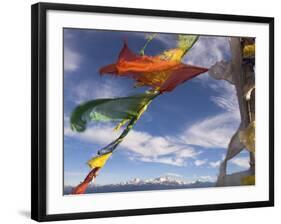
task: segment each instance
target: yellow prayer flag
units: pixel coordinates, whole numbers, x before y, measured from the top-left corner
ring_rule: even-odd
[[[160,56],[163,60],[176,61],[180,62],[185,53],[182,49],[176,48],[175,49],[171,49],[163,52]]]
[[[253,175],[249,175],[251,176],[246,176],[241,179],[241,184],[244,185],[255,185],[255,176]]]
[[[244,145],[248,151],[255,153],[255,121],[254,121],[249,124],[249,125],[245,130],[241,130],[239,133],[239,138],[240,140]]]
[[[111,156],[112,152],[104,154],[103,155],[94,157],[86,163],[93,169],[94,168],[100,167],[99,168],[103,167],[109,158]]]
[[[243,56],[247,58],[249,57],[253,57],[255,54],[255,44],[248,44],[250,45],[245,45],[243,49]]]

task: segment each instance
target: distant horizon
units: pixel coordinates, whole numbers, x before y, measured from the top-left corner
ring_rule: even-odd
[[[215,187],[215,181],[205,180],[198,180],[186,182],[182,181],[172,180],[166,179],[162,176],[163,177],[158,177],[153,179],[145,180],[140,180],[139,178],[135,178],[129,181],[125,182],[118,183],[114,183],[102,185],[91,183],[88,187],[86,193],[107,193],[124,192],[143,191],[166,190],[178,190],[183,189],[200,188]],[[64,186],[64,195],[72,194],[71,193],[75,186]]]
[[[181,176],[180,177],[176,175],[175,176],[168,174],[162,174],[164,175],[153,177],[155,178],[144,179],[138,178],[140,177],[135,177],[131,179],[130,180],[113,183],[105,184],[98,184],[94,182],[89,185],[90,186],[103,186],[112,185],[125,184],[129,184],[133,182],[134,180],[139,179],[141,183],[142,182],[145,182],[150,180],[154,180],[165,177],[176,177],[183,180],[184,181],[186,181],[186,184],[191,184],[196,182],[200,182],[205,183],[203,182],[215,183],[216,181],[216,179],[210,179],[210,177],[205,177],[205,179],[200,178],[191,180],[189,180]],[[75,185],[65,185],[65,187],[75,187]]]

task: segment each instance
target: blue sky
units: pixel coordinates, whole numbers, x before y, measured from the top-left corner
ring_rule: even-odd
[[[172,92],[164,94],[155,99],[130,133],[118,148],[101,171],[95,183],[100,184],[119,183],[136,177],[142,179],[153,178],[168,174],[173,174],[191,180],[215,180],[218,173],[219,165],[225,155],[228,142],[238,126],[240,121],[235,89],[227,82],[214,80],[206,73],[179,86]],[[146,42],[146,33],[74,29],[64,29],[64,130],[64,177],[65,185],[76,185],[82,181],[90,170],[86,163],[102,147],[109,143],[121,133],[113,131],[114,123],[92,123],[84,133],[75,133],[69,127],[69,118],[73,109],[80,103],[91,99],[126,96],[136,93],[143,92],[148,88],[133,88],[133,81],[125,78],[117,78],[109,75],[101,76],[97,73],[100,67],[115,62],[126,38],[132,51],[138,52]],[[201,36],[197,42],[184,58],[184,63],[207,67],[211,66],[217,61],[231,59],[227,37],[217,37]],[[170,34],[158,34],[146,49],[146,55],[155,55],[165,50],[176,46],[176,35]],[[248,167],[248,153],[242,152],[239,156],[230,161],[228,167],[229,173],[244,170]]]

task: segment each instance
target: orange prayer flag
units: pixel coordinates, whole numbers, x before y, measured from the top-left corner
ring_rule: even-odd
[[[182,53],[182,49],[173,49],[166,51],[162,54],[155,56],[148,56],[144,55],[142,56],[134,54],[128,47],[125,42],[124,45],[119,55],[117,63],[108,65],[100,69],[100,74],[103,74],[107,73],[115,75],[124,77],[128,76],[136,80],[138,85],[145,85],[150,86],[160,91],[160,92],[171,91],[180,84],[188,80],[193,78],[198,75],[207,71],[209,69],[184,64],[180,62],[179,58]]]

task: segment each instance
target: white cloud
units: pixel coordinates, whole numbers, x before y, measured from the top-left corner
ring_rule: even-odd
[[[170,176],[179,177],[183,177],[183,175],[177,173],[173,173],[167,172],[169,173],[165,173],[161,176]]]
[[[213,162],[209,162],[209,164],[212,168],[216,168],[219,167],[222,161],[220,160]]]
[[[121,88],[121,87],[118,83],[108,79],[105,80],[100,80],[98,83],[93,81],[83,82],[77,84],[71,89],[72,93],[71,97],[74,102],[79,104],[79,103],[90,100],[94,99],[103,98],[108,98],[119,97],[125,94],[124,88]]]
[[[165,156],[167,157],[142,157],[138,158],[140,161],[145,162],[159,163],[171,165],[178,166],[186,166],[186,163],[184,159],[182,158],[176,158]]]
[[[211,83],[210,88],[211,88],[217,92],[219,94],[216,96],[211,96],[211,101],[212,101],[218,106],[227,112],[229,112],[233,114],[233,118],[237,121],[241,120],[240,119],[240,113],[239,108],[236,91],[234,86],[225,81],[219,80],[221,81],[213,81],[216,83]]]
[[[191,158],[195,158],[199,153],[189,146],[181,143],[181,142],[174,139],[168,136],[154,136],[148,133],[139,131],[132,130],[124,140],[122,143],[122,147],[132,152],[136,155],[139,160],[146,162],[153,162],[169,164],[179,166],[186,166],[186,159]]]
[[[227,148],[230,139],[237,129],[239,125],[240,121],[240,115],[239,108],[237,100],[236,91],[232,85],[224,81],[214,81],[210,87],[217,92],[217,96],[211,96],[210,100],[214,102],[216,105],[222,109],[222,112],[212,116],[207,117],[201,120],[197,121],[192,125],[187,127],[180,137],[185,144],[195,145],[207,148]]]
[[[78,69],[81,62],[81,56],[80,54],[76,52],[72,49],[66,46],[65,45],[64,52],[64,70],[72,72],[77,70]]]
[[[117,138],[119,133],[113,131],[113,127],[108,125],[95,125],[97,126],[87,128],[87,130],[81,133],[78,133],[71,130],[70,127],[66,127],[64,128],[64,132],[65,136],[73,137],[79,139],[85,140],[86,141],[91,142],[102,145],[110,143],[112,141]]]
[[[232,114],[228,113],[223,113],[218,115],[206,118],[204,120],[197,122],[191,126],[185,131],[181,137],[186,144],[195,145],[207,148],[226,148],[228,144],[231,137],[235,131],[235,129],[232,118],[233,118]]]
[[[249,157],[237,157],[235,158],[231,160],[230,159],[230,163],[231,163],[238,166],[242,168],[246,168],[246,169],[250,167],[249,161]]]
[[[199,39],[186,55],[184,59],[184,63],[191,64],[199,66],[208,67],[208,68],[214,64],[218,61],[220,61],[224,59],[224,55],[226,52],[230,52],[229,42],[227,37],[216,37],[204,36],[200,36],[200,38]]]
[[[173,138],[162,136],[154,136],[146,132],[140,131],[132,130],[120,145],[119,147],[127,150],[130,154],[130,158],[134,160],[139,160],[145,162],[151,162],[168,164],[178,166],[186,166],[186,160],[191,158],[195,158],[200,152],[195,151],[192,147],[183,144],[179,141],[175,141]],[[99,124],[88,128],[85,132],[81,133],[76,133],[71,130],[67,126],[65,129],[65,135],[91,142],[101,145],[106,145],[108,144],[119,136],[120,132],[113,131],[113,127],[108,125],[103,125]]]
[[[215,168],[219,167],[224,160],[225,158],[225,154],[222,154],[221,157],[221,159],[216,161],[212,161],[208,163],[210,167]]]
[[[215,182],[217,179],[217,177],[208,175],[204,176],[197,177],[199,178],[197,180],[201,182]]]
[[[201,166],[207,163],[207,160],[195,160],[194,162],[195,166]]]

